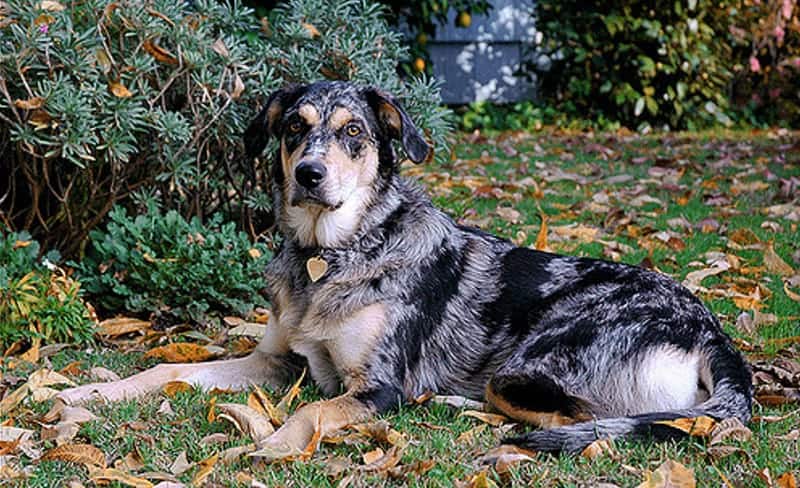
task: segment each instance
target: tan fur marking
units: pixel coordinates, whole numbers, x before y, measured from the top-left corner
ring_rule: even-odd
[[[338,107],[333,113],[329,119],[328,124],[334,131],[339,129],[352,120],[353,116],[351,112],[343,107]]]
[[[526,410],[515,406],[499,395],[494,392],[489,384],[486,389],[486,399],[490,404],[501,412],[513,419],[521,421],[546,429],[572,424],[577,422],[580,419],[566,416],[558,412],[545,412]]]
[[[379,106],[379,112],[382,120],[395,130],[399,132],[402,127],[402,123],[400,115],[395,107],[390,104],[386,102],[382,102]]]
[[[307,124],[311,126],[315,126],[319,124],[320,120],[320,115],[316,107],[310,104],[305,104],[298,108],[298,114],[304,119]]]
[[[335,337],[325,342],[331,358],[341,373],[348,389],[356,387],[359,382],[363,378],[370,355],[385,332],[386,322],[386,306],[377,302],[360,310],[344,321],[330,333]]]

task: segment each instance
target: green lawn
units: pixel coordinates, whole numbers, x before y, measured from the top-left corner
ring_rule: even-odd
[[[604,258],[653,267],[682,281],[689,272],[704,269],[720,258],[730,265],[729,270],[703,280],[699,293],[753,360],[797,359],[800,336],[800,303],[787,296],[779,265],[764,257],[769,244],[796,276],[800,271],[800,133],[770,132],[718,132],[640,136],[629,134],[593,134],[545,132],[534,134],[503,134],[488,138],[463,135],[456,141],[454,154],[446,164],[406,168],[408,174],[424,182],[436,202],[455,218],[532,247],[546,220],[546,245],[555,252]],[[610,483],[623,487],[639,485],[646,470],[655,470],[664,460],[673,459],[693,469],[699,486],[769,486],[758,474],[767,468],[773,479],[792,469],[800,477],[800,441],[778,439],[800,425],[800,414],[773,421],[800,408],[796,402],[775,406],[755,405],[755,414],[768,419],[751,423],[752,440],[726,442],[742,450],[719,460],[710,454],[707,438],[693,438],[666,444],[615,442],[613,455],[590,458],[540,455],[501,474],[489,467],[485,480],[478,475],[472,485],[583,486]],[[382,445],[375,441],[323,445],[309,461],[259,465],[244,457],[226,465],[219,461],[204,483],[209,486],[248,486],[250,477],[268,485],[290,486],[335,485],[344,479],[352,486],[370,486],[403,482],[416,486],[452,486],[456,481],[467,482],[485,468],[475,461],[498,442],[508,427],[480,427],[481,422],[445,405],[409,406],[383,418],[411,440],[402,454],[401,465],[432,459],[436,464],[422,476],[397,479],[361,469],[363,454]],[[189,461],[202,461],[225,448],[250,442],[225,421],[207,418],[211,401],[245,403],[248,392],[207,394],[189,390],[170,398],[162,394],[138,401],[92,407],[99,418],[83,425],[74,442],[91,443],[106,453],[110,465],[136,450],[144,464],[133,474],[159,482],[151,473],[164,473],[183,450]],[[139,360],[143,350],[122,351],[112,348],[99,351],[64,350],[48,358],[56,371],[79,359],[83,370],[103,365],[124,377],[153,363]],[[35,487],[59,486],[70,477],[90,485],[85,467],[58,461],[33,462],[20,454],[21,465],[31,467],[31,477],[21,485]],[[17,425],[40,431],[38,416],[47,411],[51,402],[27,403],[12,412]],[[759,323],[750,331],[736,327],[738,315],[752,306],[760,309]],[[3,374],[21,376],[34,369],[4,361]],[[222,443],[203,444],[199,441],[211,433],[226,433]],[[300,394],[303,402],[321,398],[311,385]],[[156,414],[165,398],[175,414]],[[177,478],[188,484],[198,469],[193,468]],[[800,294],[800,278],[788,287]],[[88,377],[77,375],[76,382],[88,382]],[[271,392],[276,402],[284,392]]]

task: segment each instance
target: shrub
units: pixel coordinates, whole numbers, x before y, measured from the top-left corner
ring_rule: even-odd
[[[750,123],[781,124],[796,127],[800,124],[800,49],[800,19],[796,2],[792,0],[731,0],[726,7],[719,12],[719,24],[726,29],[734,49],[734,67],[733,102],[738,107],[745,107]]]
[[[548,101],[562,110],[582,118],[601,118],[622,123],[631,127],[666,126],[673,128],[689,128],[714,123],[731,124],[728,114],[728,89],[732,76],[730,69],[731,51],[723,32],[714,31],[718,18],[713,16],[716,3],[709,0],[655,3],[640,0],[627,2],[560,0],[539,0],[536,5],[535,15],[543,36],[537,60],[528,66],[541,79],[541,91]]]
[[[365,0],[292,0],[276,10],[271,22],[259,22],[249,8],[207,0],[192,1],[90,0],[63,5],[57,1],[11,0],[0,3],[0,188],[9,189],[0,196],[0,217],[16,229],[28,229],[49,248],[59,248],[65,256],[76,256],[90,230],[103,220],[115,203],[132,208],[132,196],[158,201],[163,208],[201,218],[221,212],[255,234],[271,224],[264,172],[245,159],[240,135],[271,91],[286,82],[307,82],[324,78],[347,79],[376,85],[396,93],[415,120],[440,147],[449,128],[446,110],[440,108],[437,85],[425,79],[402,82],[396,71],[398,60],[407,58],[407,51],[383,19],[384,9]]]
[[[105,231],[95,230],[91,232],[91,245],[81,263],[76,265],[81,280],[96,306],[105,313],[125,310],[144,315],[154,314],[165,319],[205,323],[210,312],[245,314],[258,305],[265,305],[265,300],[260,293],[265,284],[262,274],[271,254],[263,244],[252,244],[245,233],[237,231],[233,223],[222,223],[221,214],[213,215],[205,225],[196,217],[187,221],[175,209],[163,212],[152,205],[142,214],[131,218],[124,207],[115,207],[109,214],[110,221]]]
[[[1,232],[0,237],[0,280],[0,351],[18,341],[31,342],[38,339],[48,342],[86,342],[91,340],[93,328],[92,312],[83,301],[79,283],[69,277],[54,264],[60,259],[56,252],[49,252],[43,258],[39,259],[40,246],[26,232],[11,233]]]

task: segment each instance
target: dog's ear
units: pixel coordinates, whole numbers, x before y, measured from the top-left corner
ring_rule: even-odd
[[[404,150],[410,159],[415,163],[427,162],[432,158],[433,150],[424,138],[411,119],[398,103],[389,95],[377,89],[369,88],[364,93],[366,99],[376,116],[380,128],[391,138],[400,140]]]
[[[245,131],[243,137],[247,156],[252,158],[260,155],[266,146],[269,139],[274,136],[280,136],[282,130],[280,122],[285,110],[295,103],[300,96],[305,92],[306,87],[301,85],[293,85],[273,92],[269,97],[263,108],[251,122]]]

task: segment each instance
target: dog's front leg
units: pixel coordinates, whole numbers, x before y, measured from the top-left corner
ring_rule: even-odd
[[[267,328],[266,333],[256,350],[248,356],[241,358],[198,363],[176,364],[162,364],[122,380],[104,383],[93,383],[61,391],[57,398],[69,405],[81,404],[96,399],[110,402],[135,398],[158,391],[171,381],[179,381],[191,384],[205,390],[218,389],[241,390],[253,384],[267,384],[274,387],[282,386],[289,380],[293,370],[292,365],[288,363],[289,348],[284,333],[277,323],[271,322]]]

